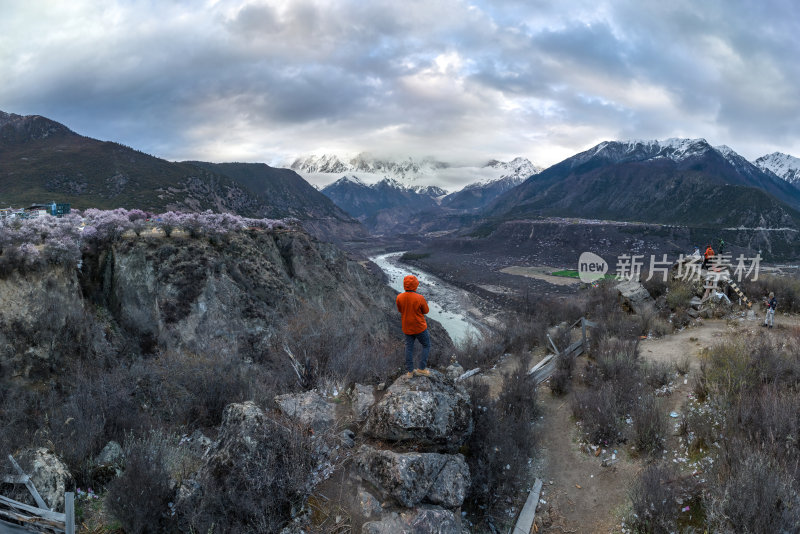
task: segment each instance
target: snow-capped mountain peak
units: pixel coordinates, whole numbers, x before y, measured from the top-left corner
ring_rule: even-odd
[[[351,184],[362,186],[368,186],[364,182],[357,177],[352,175],[346,175],[341,178],[335,182],[336,185]]]
[[[503,179],[512,179],[514,185],[543,170],[521,156],[507,162],[493,160],[483,166],[463,166],[447,163],[431,158],[416,159],[410,158],[392,160],[375,158],[364,153],[350,158],[331,154],[295,158],[288,166],[310,182],[322,185],[330,184],[333,179],[345,175],[352,180],[358,179],[362,185],[378,184],[387,179],[394,180],[399,188],[435,197],[446,194],[448,189],[461,189],[465,183],[484,185]]]
[[[764,171],[769,171],[781,178],[794,185],[800,184],[800,158],[795,157],[781,152],[773,152],[757,159],[752,163]]]
[[[537,174],[543,170],[542,168],[534,165],[527,158],[521,157],[517,157],[508,162],[504,162],[496,160],[492,160],[485,166],[491,168],[500,170],[501,174],[498,179],[512,178],[524,180],[533,175]],[[494,180],[489,179],[483,183],[487,183]]]
[[[669,159],[676,162],[680,162],[695,156],[699,156],[713,149],[705,139],[670,138],[663,140],[645,140],[605,141],[586,151],[571,158],[571,162],[573,167],[595,158],[600,158],[613,162],[636,161],[643,161],[660,158]]]

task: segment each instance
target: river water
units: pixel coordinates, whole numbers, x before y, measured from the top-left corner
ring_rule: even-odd
[[[467,313],[466,309],[475,309],[470,302],[469,293],[447,283],[417,267],[398,262],[404,252],[398,252],[374,256],[369,259],[381,268],[388,278],[390,287],[399,292],[403,292],[403,278],[410,273],[416,276],[420,282],[417,292],[425,297],[429,305],[429,312],[427,316],[441,323],[455,343],[463,342],[471,337],[481,337],[480,323]]]

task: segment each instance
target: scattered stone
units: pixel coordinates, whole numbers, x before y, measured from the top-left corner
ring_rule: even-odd
[[[283,413],[289,417],[298,421],[305,425],[311,427],[316,434],[322,433],[332,428],[335,421],[335,408],[333,404],[326,401],[316,390],[301,393],[287,394],[276,396],[275,401]]]
[[[382,508],[380,503],[377,498],[365,490],[360,489],[357,496],[358,500],[359,508],[363,516],[368,519],[374,517],[378,517],[382,512]]]
[[[399,453],[377,450],[365,445],[359,449],[355,464],[362,477],[384,493],[392,497],[405,507],[412,507],[423,501],[448,507],[458,507],[462,505],[470,482],[469,468],[461,454],[452,455],[433,453]]]
[[[363,421],[366,417],[369,410],[375,402],[373,387],[359,384],[356,383],[352,391],[352,407],[355,419],[358,421]]]
[[[345,429],[345,430],[341,432],[340,437],[343,445],[347,448],[353,448],[355,445],[355,439],[356,435],[353,431],[349,429]]]
[[[461,534],[460,518],[448,510],[433,506],[422,506],[400,513],[392,513],[385,516],[381,521],[365,523],[362,528],[362,534]]]
[[[369,436],[388,441],[413,441],[419,445],[441,449],[454,450],[464,443],[473,430],[470,398],[463,386],[457,385],[435,370],[431,370],[430,376],[407,379],[403,375],[389,387],[385,396],[370,411],[363,430]]]
[[[464,369],[459,363],[455,362],[447,367],[445,373],[447,377],[454,381],[464,373]]]

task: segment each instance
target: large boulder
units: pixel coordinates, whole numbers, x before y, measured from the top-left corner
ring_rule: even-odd
[[[316,434],[323,433],[333,428],[335,421],[335,406],[327,401],[315,390],[302,393],[287,394],[275,396],[275,401],[283,413],[289,417],[307,426],[311,427]]]
[[[360,448],[354,461],[361,476],[385,494],[394,498],[401,506],[412,507],[423,501],[452,508],[461,506],[470,484],[469,468],[461,454],[452,455],[433,453],[398,453],[386,450],[377,450],[365,445]]]
[[[42,498],[51,510],[62,512],[64,508],[64,495],[68,488],[72,491],[73,478],[66,465],[61,459],[48,449],[40,447],[32,449],[26,449],[19,455],[18,462],[26,473]]]
[[[470,398],[463,386],[457,385],[437,371],[431,370],[430,377],[416,377],[408,378],[404,375],[397,379],[388,389],[385,395],[370,411],[363,431],[368,435],[382,440],[393,441],[412,441],[423,446],[436,449],[455,450],[469,437],[473,429]]]
[[[619,295],[622,306],[629,311],[641,314],[653,308],[655,303],[652,297],[642,284],[635,280],[622,280],[615,287]]]
[[[460,518],[451,511],[435,506],[420,506],[420,507],[399,513],[387,514],[381,521],[365,523],[362,527],[362,534],[461,534]]]

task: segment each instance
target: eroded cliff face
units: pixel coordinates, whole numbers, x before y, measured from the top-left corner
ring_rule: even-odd
[[[201,352],[215,345],[246,352],[257,351],[282,325],[282,321],[299,313],[308,313],[313,320],[312,310],[324,310],[330,319],[346,324],[359,323],[361,329],[385,337],[391,330],[392,296],[379,280],[332,245],[320,243],[297,231],[254,232],[215,244],[200,240],[143,240],[122,242],[97,258],[100,275],[96,294],[118,319],[120,326],[143,340],[142,350],[148,351],[147,343],[173,347],[182,347]]]
[[[299,229],[263,231],[246,231],[217,239],[180,237],[129,237],[85,253],[80,270],[45,267],[26,273],[14,272],[0,280],[3,307],[0,311],[0,364],[5,375],[30,380],[43,379],[70,360],[103,357],[126,357],[168,350],[221,354],[261,361],[271,352],[279,351],[286,339],[293,340],[312,332],[333,332],[376,342],[397,343],[401,337],[393,292],[383,281],[334,245],[319,242]],[[439,325],[431,327],[445,347],[453,346]]]
[[[12,272],[0,279],[0,362],[0,370],[4,378],[44,379],[58,370],[67,356],[81,357],[93,352],[97,343],[102,343],[102,338],[91,334],[93,329],[86,323],[90,320],[85,309],[76,273],[66,268],[55,267],[42,271]]]

